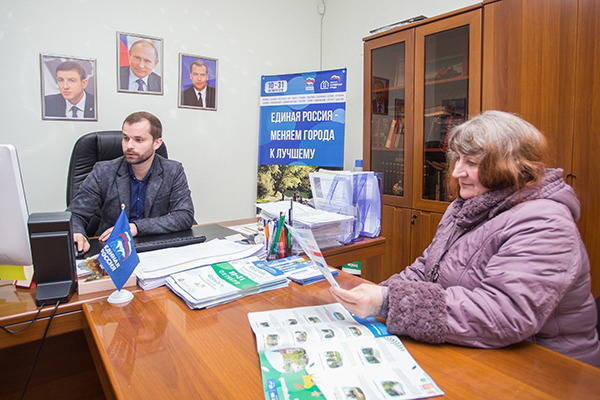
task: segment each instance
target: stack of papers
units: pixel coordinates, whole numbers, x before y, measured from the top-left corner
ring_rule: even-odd
[[[303,285],[314,283],[326,279],[322,273],[317,269],[312,261],[300,256],[293,256],[271,261],[257,261],[254,263],[264,269],[268,269],[271,268],[280,271],[290,280]],[[339,270],[329,267],[332,276],[336,276],[339,275]]]
[[[208,242],[178,247],[139,253],[140,263],[135,271],[139,286],[146,290],[155,288],[164,285],[167,277],[172,274],[198,267],[223,262],[241,259],[254,256],[260,259],[266,259],[266,252],[263,244],[253,245],[243,244],[221,239],[215,239]]]
[[[199,309],[229,302],[242,297],[288,286],[288,281],[281,271],[264,269],[257,265],[258,258],[251,257],[246,259],[210,265],[174,274],[167,278],[166,285],[177,295],[182,298],[191,309]]]
[[[354,217],[322,210],[318,210],[300,203],[294,202],[292,212],[292,223],[294,227],[306,228],[311,230],[319,247],[322,249],[339,246],[341,244],[347,244],[353,239]],[[291,201],[279,201],[281,202],[261,203],[257,203],[256,206],[261,209],[261,213],[264,219],[276,219],[282,214],[288,217]],[[300,250],[294,247],[294,251]]]

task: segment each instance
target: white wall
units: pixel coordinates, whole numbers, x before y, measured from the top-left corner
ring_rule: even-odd
[[[47,1],[21,0],[0,3],[0,52],[3,56],[0,66],[0,108],[2,112],[0,143],[12,143],[18,148],[30,212],[62,210],[65,206],[66,176],[71,149],[77,138],[90,131],[120,129],[122,121],[130,112],[145,110],[155,113],[161,119],[170,157],[184,163],[192,191],[198,222],[208,222],[253,216],[256,190],[256,177],[260,75],[319,70],[320,18],[316,9],[321,0],[233,0],[207,1],[180,0],[172,2],[154,0],[104,1],[78,0]],[[383,0],[370,4],[361,0],[326,0],[323,39],[323,69],[347,67],[349,74],[345,153],[346,167],[362,156],[362,39],[370,29],[420,14],[431,16],[475,3],[467,0],[436,1],[432,0],[411,1]],[[41,121],[39,52],[97,59],[98,93],[98,122]],[[164,96],[157,96],[116,93],[116,30],[164,38]],[[181,109],[177,108],[178,52],[196,54],[219,59],[218,112]]]
[[[419,15],[431,17],[481,2],[474,0],[422,0],[410,1],[388,0],[379,0],[375,2],[367,2],[363,0],[325,0],[326,10],[323,27],[324,44],[323,49],[323,69],[330,69],[344,67],[348,67],[347,99],[346,114],[345,169],[351,169],[355,159],[362,159],[363,115],[363,38],[370,35],[369,31],[376,28],[394,23]]]
[[[2,125],[0,129],[0,143],[13,143],[18,149],[30,212],[62,210],[65,206],[66,177],[71,148],[80,135],[97,130],[120,129],[122,121],[130,112],[145,110],[155,113],[162,121],[170,158],[183,162],[191,186],[198,223],[252,216],[256,191],[256,179],[259,87],[260,75],[318,70],[320,20],[314,0],[206,1],[180,0],[171,2],[154,0],[104,1],[83,0],[41,1],[2,1],[0,8],[1,95]],[[39,52],[97,59],[98,93],[98,122],[41,121]],[[164,38],[164,96],[116,93],[116,30]],[[178,52],[202,55],[219,59],[218,112],[177,108]]]

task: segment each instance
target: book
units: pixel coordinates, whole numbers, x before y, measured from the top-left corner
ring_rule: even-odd
[[[108,290],[116,290],[116,287],[112,281],[109,276],[106,275],[92,280],[88,278],[78,278],[78,294],[81,295],[103,291]],[[132,274],[128,279],[123,286],[124,288],[129,287],[136,286],[137,280],[135,274]]]
[[[354,262],[353,262],[342,265],[342,271],[346,272],[351,274],[360,276],[361,275],[362,267],[362,262],[360,261],[356,261]]]
[[[391,121],[387,137],[386,138],[384,147],[390,149],[402,148],[402,135],[404,132],[404,126],[402,118],[398,118]]]
[[[24,279],[18,280],[14,280],[13,283],[16,287],[25,288],[32,288],[36,287],[36,284],[34,279],[34,269],[33,265],[28,265],[30,266],[23,266]]]
[[[412,357],[399,338],[390,334],[384,324],[374,319],[361,319],[352,315],[339,304],[335,304],[274,310],[248,313],[249,322],[255,335],[260,364],[265,399],[388,399],[392,398],[415,399],[444,395],[442,391]]]
[[[396,119],[393,119],[390,123],[389,128],[384,147],[387,148],[394,148],[394,137],[395,133],[397,130],[397,125],[398,123]]]
[[[82,260],[76,260],[76,268],[78,279],[78,294],[81,295],[107,290],[117,290],[110,276],[104,271],[97,260],[98,255],[93,256]],[[136,286],[137,280],[134,272],[128,279],[122,287],[127,287]]]

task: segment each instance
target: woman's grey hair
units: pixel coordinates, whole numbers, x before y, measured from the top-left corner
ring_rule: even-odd
[[[546,155],[546,141],[542,133],[530,123],[513,114],[500,111],[486,111],[452,129],[448,139],[448,158],[452,169],[459,154],[482,157],[479,168],[479,177],[482,184],[489,189],[497,189],[512,186],[516,189],[532,185],[540,181],[544,173],[544,167],[543,160]]]

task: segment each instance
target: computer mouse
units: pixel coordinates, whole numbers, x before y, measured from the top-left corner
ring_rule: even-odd
[[[85,252],[83,251],[78,251],[76,248],[75,251],[75,258],[78,259],[83,259],[85,255]]]

